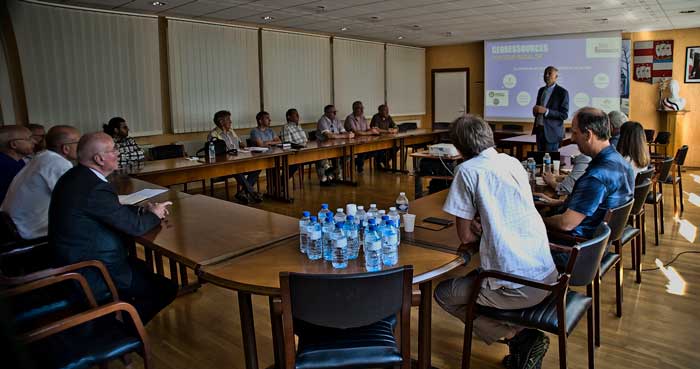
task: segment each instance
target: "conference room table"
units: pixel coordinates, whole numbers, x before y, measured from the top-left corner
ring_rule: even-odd
[[[532,151],[536,150],[536,135],[532,134],[526,134],[502,139],[499,141],[497,146],[500,148],[513,150],[512,155],[520,160],[524,160],[526,153],[526,148]],[[561,146],[565,146],[571,144],[571,132],[566,132],[564,137],[560,143]]]
[[[366,272],[362,253],[357,259],[349,261],[347,269],[334,269],[329,261],[319,260],[312,261],[299,251],[299,240],[290,238],[267,246],[220,263],[204,266],[199,269],[200,278],[218,286],[237,291],[246,364],[246,369],[258,369],[258,364],[251,294],[267,296],[269,300],[275,363],[277,368],[282,368],[284,364],[283,355],[280,290],[279,277],[280,272],[293,272],[317,274],[345,274]],[[399,259],[396,267],[412,264],[414,272],[413,283],[419,288],[413,292],[412,305],[419,307],[418,348],[418,369],[430,369],[431,338],[432,281],[465,263],[465,259],[456,253],[415,244],[403,239],[399,249]]]
[[[256,153],[241,150],[235,155],[226,154],[218,156],[213,160],[203,159],[178,158],[150,161],[125,169],[123,173],[142,180],[165,187],[185,183],[260,170],[267,170],[267,193],[270,197],[287,201],[293,201],[290,192],[289,179],[289,166],[330,158],[345,157],[353,158],[354,155],[393,148],[398,148],[402,158],[408,147],[412,145],[434,142],[445,130],[417,129],[401,133],[372,136],[359,136],[352,139],[319,140],[311,141],[304,148],[284,150],[275,146],[269,148],[266,152]],[[344,173],[346,182],[356,184],[353,164],[351,160],[345,160],[345,169]],[[406,163],[402,160],[398,165],[392,160],[392,169],[406,173]]]

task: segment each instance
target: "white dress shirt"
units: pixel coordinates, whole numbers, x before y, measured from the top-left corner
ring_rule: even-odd
[[[556,270],[550,251],[545,225],[535,207],[527,174],[518,160],[505,154],[500,154],[492,147],[458,166],[443,209],[447,213],[470,221],[480,214],[482,229],[479,251],[482,268],[509,273],[536,280],[543,280]],[[519,288],[523,285],[498,280],[488,279],[484,287],[495,289],[502,287],[511,288]]]
[[[7,212],[15,224],[21,237],[25,239],[31,239],[46,236],[48,231],[48,212],[52,191],[59,178],[73,166],[71,162],[52,150],[44,150],[36,155],[17,175],[12,182],[0,210]]]

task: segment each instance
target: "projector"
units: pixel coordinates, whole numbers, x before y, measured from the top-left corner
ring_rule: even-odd
[[[433,156],[445,156],[449,157],[460,156],[458,151],[453,144],[442,143],[428,146],[429,150],[429,154]]]

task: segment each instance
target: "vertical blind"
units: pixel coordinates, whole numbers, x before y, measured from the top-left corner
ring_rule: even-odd
[[[9,72],[7,64],[7,60],[5,55],[4,48],[0,46],[0,100],[1,118],[0,123],[4,125],[15,124],[15,115],[13,101],[12,90],[9,78]]]
[[[365,115],[375,114],[377,106],[385,102],[384,89],[385,74],[384,69],[384,44],[338,38],[335,38],[333,42],[333,54],[334,98],[338,112],[338,117],[342,118],[352,112],[352,103],[357,100],[362,101],[365,108]]]
[[[47,125],[68,124],[76,126],[83,132],[98,131],[112,116],[120,116],[126,119],[133,135],[152,135],[162,133],[162,114],[159,66],[158,28],[156,18],[87,11],[20,2],[10,2],[10,9],[22,68],[30,122]]]
[[[255,126],[255,115],[260,108],[258,51],[258,38],[256,29],[252,29],[175,20],[168,20],[168,35],[172,120],[174,133],[207,131],[214,127],[213,116],[216,111],[227,110],[232,112],[233,128],[242,128]]]
[[[394,45],[387,45],[386,55],[387,61],[387,101],[392,115],[421,115],[425,114],[425,49]]]
[[[320,36],[263,30],[262,35],[262,53],[263,93],[265,110],[269,112],[273,123],[280,124],[285,123],[285,113],[288,108],[296,108],[299,112],[302,122],[314,121],[323,114],[323,107],[331,102],[331,68],[330,39],[326,36]]]

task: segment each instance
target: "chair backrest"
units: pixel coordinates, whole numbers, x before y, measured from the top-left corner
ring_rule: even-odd
[[[659,131],[654,141],[654,143],[661,144],[668,144],[670,141],[671,133],[666,131]]]
[[[650,143],[654,141],[655,130],[651,129],[645,129],[644,131],[646,139],[646,141]]]
[[[184,145],[180,144],[172,144],[166,145],[157,146],[150,148],[150,156],[152,160],[157,160],[168,159],[173,158],[184,157],[185,154],[184,149]]]
[[[688,145],[684,145],[678,149],[674,158],[674,161],[677,165],[682,166],[684,165],[684,162],[686,158],[688,150]]]
[[[623,205],[616,208],[612,208],[608,210],[605,216],[604,220],[609,226],[611,231],[609,241],[612,242],[619,240],[621,237],[628,220],[629,215],[634,204],[634,199],[632,199],[627,203],[623,204]]]
[[[433,122],[433,127],[431,127],[435,130],[442,129],[448,129],[450,128],[451,122],[435,122],[434,124]]]
[[[506,124],[502,125],[502,130],[518,132],[523,132],[523,127],[522,125],[512,124]]]
[[[287,304],[291,304],[291,317],[317,326],[344,329],[369,325],[399,312],[405,303],[410,305],[413,268],[409,266],[370,273],[352,274],[332,274],[328,275],[289,273],[280,273],[280,284],[282,288],[282,298],[283,310]]]
[[[415,122],[404,122],[406,123],[402,123],[398,124],[398,128],[399,132],[406,132],[412,130],[416,130],[417,128],[417,123]]]
[[[592,238],[575,246],[578,251],[571,273],[570,285],[577,286],[585,286],[591,283],[596,274],[601,262],[603,256],[607,248],[611,231],[607,223],[603,222],[597,228]]]
[[[538,164],[542,164],[544,156],[547,152],[543,151],[531,151],[527,152],[527,158],[533,158],[536,162]],[[560,160],[560,152],[556,151],[554,152],[549,152],[552,161],[553,160]]]
[[[317,139],[317,131],[315,130],[313,130],[308,132],[309,141],[316,141]]]
[[[0,211],[0,243],[4,246],[9,243],[21,241],[22,239],[17,229],[15,224],[8,213],[4,211]]]
[[[635,185],[638,185],[643,183],[647,180],[651,180],[653,176],[655,170],[654,166],[653,166],[648,167],[648,168],[637,173],[635,179]]]
[[[668,157],[662,161],[660,165],[660,167],[658,171],[658,177],[659,181],[664,181],[669,175],[674,162],[673,158]]]
[[[640,213],[643,208],[646,199],[649,192],[651,188],[652,183],[651,179],[646,179],[643,183],[635,185],[634,203],[630,212],[631,214],[636,215],[640,214]]]

